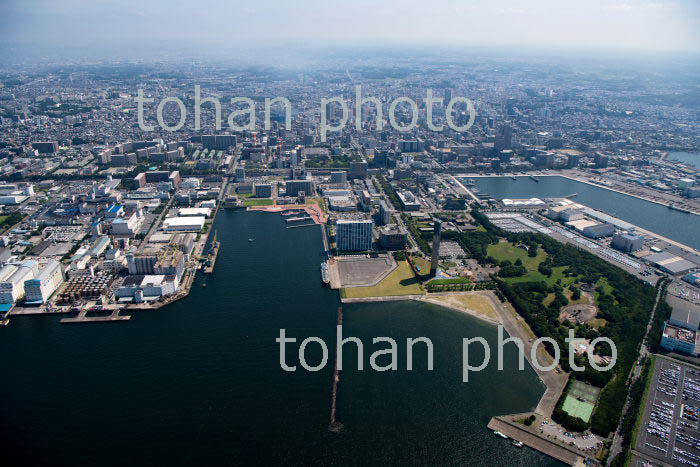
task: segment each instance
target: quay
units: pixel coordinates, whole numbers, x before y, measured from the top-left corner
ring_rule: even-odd
[[[584,465],[585,456],[576,449],[563,443],[557,443],[547,438],[536,432],[539,420],[536,421],[529,427],[514,420],[519,417],[524,418],[530,414],[518,414],[505,416],[493,417],[488,424],[488,428],[492,430],[497,430],[516,441],[520,441],[525,445],[569,465]]]
[[[220,242],[217,241],[217,235],[215,231],[210,248],[210,250],[207,256],[206,264],[204,268],[204,273],[209,274],[213,273],[220,246]]]
[[[96,316],[88,317],[87,314],[89,310],[86,308],[81,310],[76,317],[68,318],[64,318],[59,321],[63,324],[80,323],[109,322],[116,321],[128,321],[132,317],[129,315],[120,315],[121,308],[115,308],[111,314],[107,316]]]

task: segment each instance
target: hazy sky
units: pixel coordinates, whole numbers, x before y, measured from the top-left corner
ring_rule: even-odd
[[[340,42],[350,43],[429,44],[477,45],[635,49],[663,51],[700,51],[700,0],[384,0],[257,0],[251,1],[219,0],[120,0],[0,0],[0,43],[49,44],[55,46],[109,46],[144,43],[151,46],[162,43],[227,48],[256,45],[311,43],[334,45]]]

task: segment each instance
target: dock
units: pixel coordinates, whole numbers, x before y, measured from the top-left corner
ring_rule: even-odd
[[[522,442],[525,445],[540,452],[569,465],[582,465],[585,456],[573,448],[550,440],[536,432],[536,428],[532,429],[520,423],[511,421],[511,416],[505,416],[501,417],[493,417],[488,425],[489,429],[499,431],[514,440]]]
[[[338,360],[336,355],[333,374],[332,391],[331,407],[329,429],[332,433],[337,433],[341,431],[343,424],[337,420],[337,398],[338,388],[340,381],[340,372],[338,368]],[[342,326],[343,322],[343,312],[342,307],[338,307],[337,312],[337,326]]]
[[[116,321],[128,321],[132,317],[129,315],[120,315],[121,308],[115,308],[111,314],[107,316],[96,316],[88,317],[86,313],[90,310],[86,308],[81,310],[76,317],[68,318],[64,318],[59,321],[63,324],[80,323],[111,322]]]
[[[297,221],[312,220],[314,219],[312,217],[307,215],[308,216],[297,217],[285,218],[284,220],[288,223]]]
[[[210,250],[207,257],[207,263],[204,268],[204,273],[209,274],[213,273],[220,246],[220,242],[217,241],[217,235],[214,231],[214,237],[211,244]]]

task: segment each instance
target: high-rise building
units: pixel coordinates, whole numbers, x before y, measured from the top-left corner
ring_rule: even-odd
[[[508,123],[504,123],[499,126],[497,131],[494,145],[495,149],[499,151],[512,148],[512,126]]]
[[[307,195],[313,196],[314,191],[313,184],[313,180],[288,180],[285,185],[285,190],[286,196],[298,196],[299,192],[303,191]]]
[[[367,177],[367,173],[368,165],[366,161],[356,161],[351,163],[349,177],[355,179],[364,179]]]
[[[368,251],[372,249],[372,234],[373,222],[370,220],[348,220],[342,219],[337,221],[336,226],[336,246],[338,251]]]
[[[332,172],[331,173],[331,180],[330,180],[332,184],[342,184],[347,182],[347,173],[344,171],[334,171]]]
[[[441,233],[441,221],[437,220],[434,222],[433,237],[432,253],[431,262],[431,275],[433,278],[436,274],[438,266],[439,258],[440,239]]]
[[[245,170],[243,167],[237,167],[235,170],[235,176],[236,182],[245,182],[246,179]]]

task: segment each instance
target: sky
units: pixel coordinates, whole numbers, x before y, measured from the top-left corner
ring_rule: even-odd
[[[360,44],[375,45],[429,45],[564,48],[596,50],[640,50],[660,52],[700,52],[700,0],[358,0],[185,0],[0,0],[0,50],[25,46],[102,48],[106,51],[121,47],[152,47],[164,44],[186,48],[214,48],[234,51],[243,47],[272,46]]]

